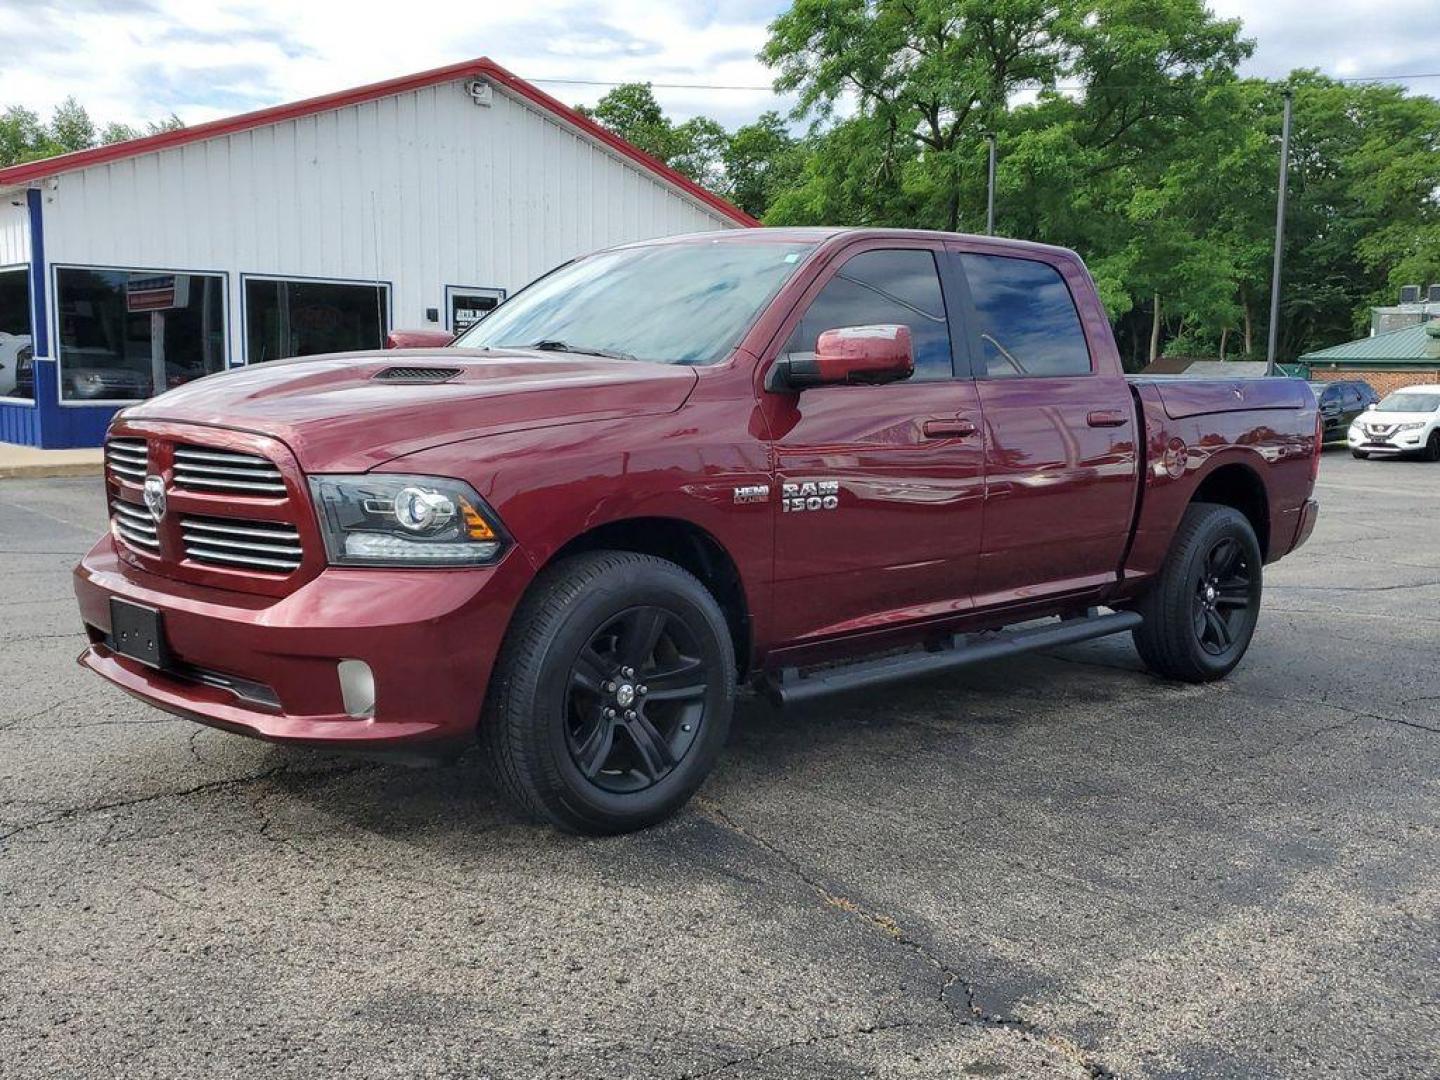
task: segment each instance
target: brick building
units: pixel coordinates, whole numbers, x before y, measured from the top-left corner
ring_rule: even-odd
[[[1301,355],[1299,360],[1312,380],[1362,379],[1383,396],[1403,386],[1419,384],[1440,384],[1440,319],[1377,335]]]

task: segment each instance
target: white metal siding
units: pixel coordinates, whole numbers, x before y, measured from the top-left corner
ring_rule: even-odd
[[[49,263],[228,272],[231,357],[243,358],[241,275],[300,276],[391,282],[394,326],[423,327],[426,307],[439,308],[444,322],[445,285],[516,289],[562,261],[596,248],[656,236],[728,227],[736,223],[529,103],[496,89],[489,107],[477,106],[457,81],[61,175],[45,198],[46,255]]]
[[[0,196],[0,229],[0,267],[30,262],[28,209],[25,191],[16,191]]]

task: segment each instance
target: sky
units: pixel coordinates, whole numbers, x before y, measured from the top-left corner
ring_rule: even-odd
[[[754,57],[765,41],[767,23],[787,5],[781,0],[490,0],[469,4],[438,0],[375,3],[364,0],[243,0],[207,4],[191,0],[0,0],[0,108],[22,104],[47,118],[56,103],[73,93],[97,121],[142,124],[174,113],[190,124],[486,55],[568,103],[594,103],[608,88],[560,80],[637,81],[767,89],[704,90],[656,87],[666,111],[679,120],[703,112],[732,128],[773,107],[785,112],[791,103],[768,90],[773,75]],[[1244,73],[1272,77],[1305,65],[1339,77],[1403,75],[1438,71],[1436,0],[1385,0],[1384,4],[1312,0],[1211,0],[1212,11],[1240,19],[1258,46]],[[1440,78],[1407,82],[1413,91],[1440,95]]]

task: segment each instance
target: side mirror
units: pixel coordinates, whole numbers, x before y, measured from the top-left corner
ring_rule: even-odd
[[[909,378],[914,372],[913,346],[909,327],[897,323],[836,328],[820,333],[813,357],[793,356],[776,363],[772,376],[780,385],[776,388],[797,389],[810,386],[856,384],[880,384]]]
[[[448,347],[453,342],[455,335],[446,330],[426,329],[395,329],[387,334],[384,348],[389,349],[439,348]]]

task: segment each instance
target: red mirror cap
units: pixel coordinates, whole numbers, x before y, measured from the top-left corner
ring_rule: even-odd
[[[397,329],[389,332],[386,337],[385,348],[390,349],[435,348],[450,346],[454,339],[454,335],[444,329]]]
[[[823,383],[872,382],[888,382],[906,378],[914,373],[912,337],[908,327],[900,324],[886,324],[836,328],[823,332],[818,339],[816,349],[816,365],[818,378]]]

